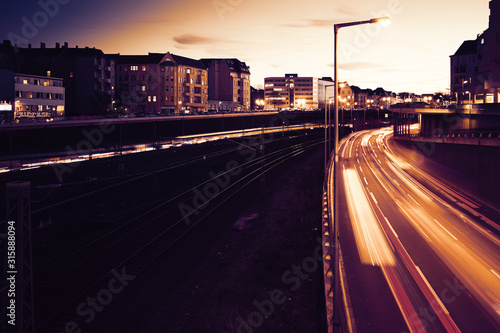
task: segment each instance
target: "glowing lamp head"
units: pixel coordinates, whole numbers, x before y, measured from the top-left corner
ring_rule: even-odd
[[[370,23],[375,24],[373,23],[378,23],[382,25],[382,26],[386,26],[390,24],[391,18],[389,17],[381,17],[379,18],[375,18],[370,20]]]

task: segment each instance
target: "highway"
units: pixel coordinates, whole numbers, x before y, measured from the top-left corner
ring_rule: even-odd
[[[340,277],[344,311],[351,331],[369,332],[500,332],[500,229],[497,224],[481,214],[478,202],[429,174],[424,172],[412,151],[392,143],[392,127],[379,130],[356,132],[339,143],[339,165],[337,175],[339,186],[339,213]],[[333,168],[329,168],[329,194],[333,193]]]

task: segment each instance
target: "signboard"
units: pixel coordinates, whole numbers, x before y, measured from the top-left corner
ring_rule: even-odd
[[[51,112],[37,111],[16,111],[16,118],[24,117],[29,118],[41,118],[52,117],[52,113]]]

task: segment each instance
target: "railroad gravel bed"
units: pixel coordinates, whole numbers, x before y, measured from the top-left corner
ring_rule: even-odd
[[[83,332],[325,332],[322,266],[315,258],[321,228],[321,201],[323,173],[321,148],[296,158],[293,165],[289,163],[267,174],[265,186],[255,185],[230,200],[207,219],[142,274],[131,281],[104,306],[95,312],[95,316],[85,327],[81,327]]]

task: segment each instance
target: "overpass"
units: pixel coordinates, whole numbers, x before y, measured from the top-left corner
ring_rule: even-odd
[[[448,108],[431,108],[415,106],[411,104],[399,105],[390,108],[393,114],[394,136],[400,139],[409,138],[425,138],[431,139],[436,138],[449,141],[453,141],[454,143],[479,144],[478,138],[497,139],[500,128],[500,104],[472,104],[454,105]],[[417,122],[421,125],[418,132],[410,131],[410,125]],[[463,140],[467,138],[475,138],[472,140]]]

